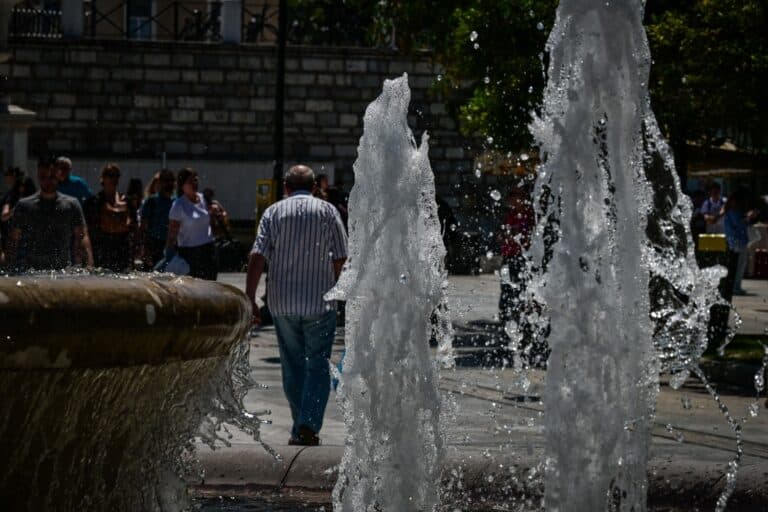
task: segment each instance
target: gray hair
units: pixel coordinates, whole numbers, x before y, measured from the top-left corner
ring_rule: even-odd
[[[61,156],[56,159],[55,164],[57,168],[61,168],[63,167],[67,169],[72,169],[72,162],[70,158],[63,156]]]
[[[284,178],[284,182],[288,188],[295,191],[302,190],[310,191],[313,189],[315,181],[315,176],[313,170],[309,167],[305,165],[295,165],[289,169]]]

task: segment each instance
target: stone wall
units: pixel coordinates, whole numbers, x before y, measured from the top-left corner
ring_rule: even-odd
[[[213,160],[270,162],[273,157],[273,138],[275,63],[275,46],[246,45],[234,46],[171,42],[85,41],[18,41],[13,44],[14,60],[0,71],[9,75],[8,87],[14,103],[37,112],[38,120],[30,132],[31,156],[44,153],[67,154],[83,158],[158,159],[164,152],[169,160]],[[365,107],[380,93],[383,79],[409,73],[412,90],[412,125],[417,133],[425,128],[431,133],[431,157],[439,188],[445,189],[458,181],[457,172],[470,170],[472,164],[466,141],[459,134],[440,97],[431,89],[438,73],[427,54],[407,59],[376,50],[291,47],[288,51],[286,84],[285,153],[288,160],[327,162],[335,168],[336,179],[349,186]]]

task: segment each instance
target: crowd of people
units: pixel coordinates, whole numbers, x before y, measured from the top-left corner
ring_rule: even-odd
[[[199,193],[199,177],[193,169],[185,168],[175,173],[167,168],[157,172],[145,190],[139,179],[131,179],[124,193],[120,191],[121,170],[117,164],[109,163],[103,167],[100,177],[100,190],[94,194],[86,181],[72,172],[72,161],[66,157],[40,159],[37,166],[38,191],[31,179],[18,168],[10,168],[4,173],[8,190],[0,205],[2,212],[0,261],[11,271],[45,270],[59,270],[75,265],[121,272],[136,270],[151,270],[171,261],[177,255],[185,260],[189,267],[189,276],[215,280],[217,273],[215,239],[229,236],[229,220],[226,210],[215,198],[212,188]]]
[[[748,231],[750,225],[759,219],[759,210],[751,204],[749,191],[743,187],[735,187],[727,198],[723,197],[721,187],[716,181],[708,186],[708,195],[701,192],[694,192],[691,197],[694,210],[691,225],[695,240],[702,234],[724,234],[726,240],[728,260],[727,264],[729,272],[733,282],[732,291],[733,295],[742,295],[746,293],[741,286],[748,260],[747,247],[750,241]]]

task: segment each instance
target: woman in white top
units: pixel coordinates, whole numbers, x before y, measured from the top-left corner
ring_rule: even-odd
[[[177,199],[173,202],[169,214],[169,229],[165,252],[166,261],[170,261],[177,252],[189,264],[191,276],[204,279],[213,280],[217,279],[217,266],[214,242],[211,231],[211,218],[206,204],[203,195],[198,193],[199,181],[197,173],[189,168],[185,168],[178,172],[177,187]]]

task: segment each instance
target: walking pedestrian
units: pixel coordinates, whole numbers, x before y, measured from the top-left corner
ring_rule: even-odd
[[[217,266],[214,242],[211,229],[211,218],[203,195],[198,192],[199,186],[199,179],[197,173],[189,168],[185,168],[178,172],[177,183],[177,197],[172,204],[169,214],[169,226],[165,252],[165,259],[170,262],[176,253],[187,262],[190,268],[189,274],[194,277],[210,280],[217,280]]]
[[[131,178],[128,183],[125,194],[126,201],[128,202],[133,211],[138,212],[144,197],[144,190],[142,182],[139,178]]]
[[[56,159],[55,166],[57,174],[58,184],[58,192],[76,198],[82,207],[86,200],[94,195],[87,183],[80,177],[72,173],[72,162],[68,157],[62,156]]]
[[[8,190],[0,201],[0,238],[2,242],[2,249],[6,251],[9,232],[9,228],[13,210],[18,202],[21,198],[31,196],[36,192],[36,188],[32,180],[24,175],[20,168],[16,167],[10,167],[3,173]]]
[[[160,178],[162,170],[155,173],[149,182],[144,190],[144,198],[145,200],[150,197],[154,195],[159,191],[160,187]]]
[[[325,174],[318,174],[315,178],[315,184],[312,195],[315,197],[328,201],[329,177]]]
[[[211,217],[212,234],[215,240],[224,240],[230,238],[229,223],[229,217],[227,212],[221,203],[215,199],[215,191],[211,188],[207,188],[203,190],[203,195],[207,207]]]
[[[529,247],[531,234],[534,227],[535,217],[531,202],[526,191],[521,188],[513,188],[509,193],[507,199],[508,208],[501,225],[498,236],[503,263],[508,269],[508,282],[502,282],[501,286],[500,307],[500,317],[503,322],[511,320],[519,321],[521,317],[521,305],[517,303],[518,298],[525,289],[525,278],[523,274],[526,269],[524,251]]]
[[[285,177],[284,190],[286,198],[271,206],[264,212],[249,260],[246,293],[252,302],[254,324],[259,325],[262,319],[254,296],[266,263],[269,263],[268,301],[277,334],[281,361],[283,388],[290,406],[293,422],[289,445],[317,445],[331,386],[329,360],[336,329],[336,304],[325,300],[324,296],[336,283],[347,256],[347,237],[338,212],[330,203],[312,196],[315,181],[313,170],[306,166],[299,165],[290,168]]]
[[[724,233],[724,228],[723,219],[725,202],[721,195],[721,187],[717,182],[713,182],[709,188],[709,196],[701,205],[700,212],[703,216],[706,223],[706,232],[709,234],[720,234]]]
[[[90,237],[93,245],[94,261],[96,266],[116,272],[126,272],[131,268],[135,252],[134,243],[137,228],[136,211],[128,201],[126,197],[117,190],[120,178],[120,169],[115,163],[109,163],[102,168],[101,177],[102,190],[96,195],[86,200],[84,208]]]
[[[143,203],[140,210],[139,239],[141,243],[141,257],[145,268],[152,269],[162,259],[167,239],[169,223],[169,213],[174,200],[173,196],[176,178],[173,172],[168,169],[164,169],[157,174],[157,181],[156,192],[147,197]]]
[[[40,190],[31,196],[20,199],[13,211],[7,255],[8,266],[14,270],[59,270],[74,265],[84,264],[89,268],[93,266],[93,259],[90,242],[81,207],[77,200],[57,191],[58,182],[54,162],[44,158],[38,164],[37,174]]]
[[[758,215],[755,210],[747,211],[748,195],[746,191],[738,187],[729,197],[724,207],[725,211],[723,218],[723,224],[730,258],[729,272],[733,277],[733,295],[746,295],[742,287],[742,281],[746,268],[748,256],[747,246],[749,242],[748,233],[748,224]]]

